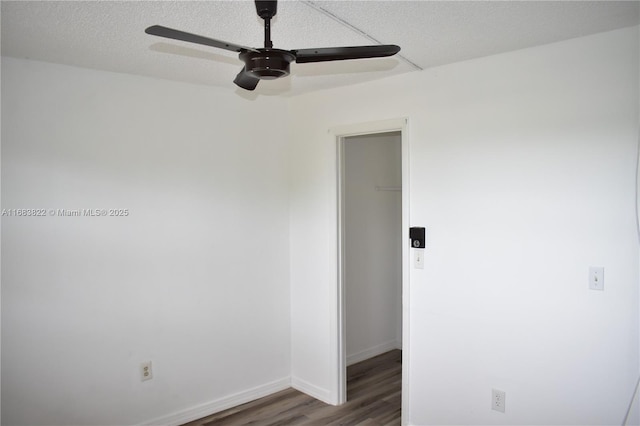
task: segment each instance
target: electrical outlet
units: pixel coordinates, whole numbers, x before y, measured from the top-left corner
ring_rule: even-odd
[[[153,379],[152,363],[151,361],[147,361],[142,363],[141,363],[140,367],[141,381],[145,381]]]
[[[491,406],[492,410],[498,411],[504,413],[505,411],[505,407],[506,393],[503,391],[495,389],[492,389],[492,397]]]

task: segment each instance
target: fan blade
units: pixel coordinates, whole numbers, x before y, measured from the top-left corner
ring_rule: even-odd
[[[395,45],[376,45],[372,46],[338,47],[331,48],[301,49],[291,51],[296,57],[296,63],[305,63],[329,61],[370,58],[392,56],[400,51],[400,47]]]
[[[235,52],[250,51],[258,51],[256,49],[219,40],[209,38],[170,28],[158,25],[149,26],[145,31],[145,33],[152,35],[189,42],[210,46]]]
[[[238,86],[246,90],[251,91],[255,89],[259,81],[259,79],[250,75],[245,72],[245,67],[236,76],[233,82]]]

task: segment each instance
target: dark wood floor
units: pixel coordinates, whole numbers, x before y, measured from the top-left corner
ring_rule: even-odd
[[[401,413],[401,350],[395,350],[347,367],[347,403],[340,406],[328,405],[293,389],[288,389],[254,401],[226,410],[190,423],[184,426],[243,425],[274,426],[279,425],[376,425],[400,425]]]

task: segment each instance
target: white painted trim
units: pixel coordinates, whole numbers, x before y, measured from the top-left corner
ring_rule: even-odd
[[[634,391],[632,396],[622,424],[624,426],[631,426],[639,424],[637,423],[629,423],[629,419],[640,419],[640,395],[639,391],[640,385],[640,376],[636,383]]]
[[[411,226],[410,205],[410,155],[409,132],[409,120],[405,119],[401,134],[402,176],[402,227],[403,231],[402,240],[402,374],[401,407],[401,425],[408,425],[410,409],[409,405],[410,387],[409,375],[410,369],[410,274],[409,226]]]
[[[395,349],[402,349],[400,342],[396,340],[392,340],[387,342],[386,342],[367,349],[353,354],[347,355],[346,362],[347,366],[360,362]]]
[[[286,389],[291,387],[291,377],[286,377],[281,379],[221,398],[184,410],[150,420],[139,424],[139,426],[152,425],[156,426],[160,425],[167,426],[178,426],[216,413],[272,394]]]
[[[390,132],[401,131],[406,127],[408,118],[400,118],[398,119],[390,119],[371,122],[345,125],[333,127],[329,131],[333,136],[334,138],[339,137],[346,137]]]
[[[314,385],[300,378],[292,377],[291,380],[291,387],[312,397],[328,404],[333,405],[337,405],[335,401],[332,400],[332,395],[331,391]]]
[[[331,371],[335,372],[331,394],[331,400],[338,404],[346,403],[346,371],[347,359],[345,345],[344,299],[343,258],[342,199],[343,195],[342,182],[344,158],[344,138],[351,136],[400,131],[401,133],[402,167],[402,263],[403,339],[402,343],[403,355],[402,378],[402,424],[408,424],[409,402],[409,370],[410,366],[409,349],[409,292],[410,288],[409,275],[409,248],[408,229],[410,225],[409,193],[409,151],[408,118],[398,118],[365,123],[339,126],[329,129],[329,135],[332,143],[336,143],[336,169],[337,231],[336,235],[337,257],[337,283],[331,308],[330,353],[332,358],[330,359]]]
[[[337,279],[335,311],[336,324],[332,328],[338,335],[330,340],[336,343],[336,348],[331,352],[337,357],[335,367],[333,371],[337,371],[336,396],[337,404],[344,404],[347,399],[347,394],[346,383],[347,379],[346,372],[346,345],[345,322],[346,308],[345,304],[344,273],[344,256],[345,236],[343,227],[344,221],[344,198],[345,150],[344,140],[346,136],[343,135],[339,136],[334,136],[337,144],[337,216]]]

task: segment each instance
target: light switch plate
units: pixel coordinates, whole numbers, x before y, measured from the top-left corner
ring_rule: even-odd
[[[604,291],[604,267],[589,267],[589,289],[593,290]]]
[[[414,268],[417,269],[424,269],[424,254],[425,250],[423,249],[418,248],[414,249]]]

